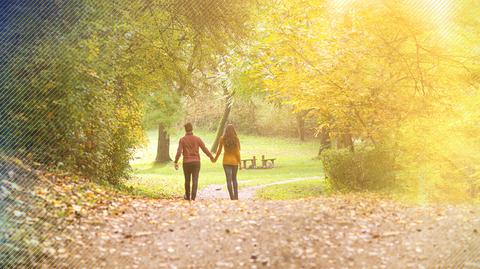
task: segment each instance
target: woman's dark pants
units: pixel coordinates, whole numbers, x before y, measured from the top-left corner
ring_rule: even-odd
[[[185,194],[184,198],[187,200],[195,200],[198,186],[198,181],[200,169],[200,162],[193,162],[191,163],[185,163],[183,164],[183,168],[185,179]],[[190,182],[192,182],[191,192],[190,190]]]
[[[227,185],[227,187],[229,194],[231,200],[238,200],[238,184],[237,179],[238,165],[223,165],[226,177]]]

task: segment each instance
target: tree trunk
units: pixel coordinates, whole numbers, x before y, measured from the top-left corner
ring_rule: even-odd
[[[233,99],[234,93],[228,94],[228,91],[225,90],[226,96],[227,96],[225,109],[221,120],[218,126],[216,136],[213,144],[211,148],[212,153],[216,152],[219,144],[220,139],[223,133],[224,129],[229,117],[233,103]]]
[[[351,132],[345,131],[337,140],[337,149],[348,148],[353,152],[354,150],[354,146],[352,137],[350,133]]]
[[[306,113],[307,112],[303,111],[296,114],[297,124],[297,129],[299,138],[301,141],[305,141],[305,119]]]
[[[323,150],[327,149],[331,147],[331,142],[328,130],[326,128],[322,128],[321,132],[320,133],[320,142],[321,144],[318,155],[320,156],[323,151]]]
[[[156,158],[156,163],[164,163],[168,162],[172,160],[169,153],[170,147],[170,137],[169,135],[162,124],[159,124],[158,135],[157,153]]]

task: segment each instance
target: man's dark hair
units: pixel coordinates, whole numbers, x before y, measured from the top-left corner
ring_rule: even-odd
[[[191,132],[193,131],[193,127],[191,123],[186,123],[184,126],[186,132]]]

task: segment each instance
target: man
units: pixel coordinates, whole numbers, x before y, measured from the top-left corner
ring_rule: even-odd
[[[195,200],[198,186],[198,181],[200,169],[200,162],[199,147],[209,157],[212,162],[214,162],[214,158],[210,151],[206,148],[204,142],[198,137],[193,134],[193,127],[191,123],[184,124],[186,135],[179,140],[179,144],[175,160],[175,169],[179,170],[178,169],[178,162],[181,155],[183,155],[183,168],[185,179],[185,193],[184,200]],[[190,190],[190,180],[192,182],[191,193]]]

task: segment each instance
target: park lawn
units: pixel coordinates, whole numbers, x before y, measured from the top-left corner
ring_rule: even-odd
[[[319,145],[317,139],[303,142],[293,138],[265,137],[246,135],[239,135],[241,142],[241,150],[242,158],[251,158],[254,154],[259,160],[263,154],[268,158],[276,158],[275,163],[276,167],[272,169],[244,170],[239,171],[239,187],[260,185],[288,179],[317,176],[323,175],[321,163],[315,158]],[[183,192],[183,174],[180,168],[177,172],[173,167],[173,163],[159,165],[154,163],[156,151],[156,130],[147,132],[148,142],[144,149],[139,150],[136,155],[136,159],[132,162],[133,178],[126,184],[152,197],[180,197]],[[199,189],[211,184],[223,184],[225,179],[220,157],[219,162],[212,164],[202,153],[202,165],[199,183]],[[209,148],[213,141],[215,133],[211,132],[201,132],[194,132],[200,136]],[[178,144],[178,140],[182,134],[180,133],[171,137],[171,157],[174,157]]]
[[[310,180],[305,180],[283,184],[267,186],[258,190],[255,195],[257,199],[272,200],[286,200],[306,198],[316,197],[321,196],[325,194],[325,187],[324,180],[320,179],[308,179]]]

